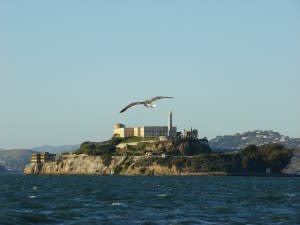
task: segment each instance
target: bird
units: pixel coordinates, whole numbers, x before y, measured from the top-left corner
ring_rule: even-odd
[[[159,96],[155,96],[157,97],[153,97],[153,98],[142,101],[137,102],[133,102],[128,105],[119,112],[122,113],[128,109],[129,108],[133,106],[141,104],[145,106],[146,107],[148,107],[153,108],[157,106],[153,103],[153,102],[159,99],[166,98],[172,98],[174,97]]]

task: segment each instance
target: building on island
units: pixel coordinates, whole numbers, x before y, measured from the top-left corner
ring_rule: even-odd
[[[183,137],[189,138],[192,139],[198,139],[198,130],[196,129],[192,129],[191,127],[190,131],[185,129],[184,129],[183,133]]]
[[[145,126],[141,127],[129,128],[125,127],[125,125],[120,123],[114,125],[113,130],[113,134],[114,136],[123,137],[129,137],[133,136],[140,137],[156,137],[163,136],[172,137],[176,136],[177,130],[177,128],[172,126],[172,112],[169,113],[168,122],[168,126]]]
[[[56,154],[52,154],[48,152],[44,152],[42,153],[36,153],[32,154],[31,159],[31,163],[41,163],[50,162],[55,160]]]

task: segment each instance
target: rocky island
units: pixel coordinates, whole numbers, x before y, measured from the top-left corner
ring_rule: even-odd
[[[192,162],[193,155],[211,153],[211,150],[206,140],[190,139],[175,142],[168,140],[161,141],[157,138],[140,138],[136,137],[124,138],[119,138],[115,137],[110,140],[102,142],[86,142],[82,144],[79,149],[72,154],[61,154],[55,156],[48,154],[42,157],[43,159],[39,161],[34,160],[24,168],[24,174],[71,174],[112,175],[116,174],[125,175],[172,175],[189,174],[192,170],[188,168],[184,169],[179,165],[189,158]]]
[[[172,114],[170,111],[168,119],[168,126],[147,126],[131,128],[119,123],[113,126],[113,136],[110,140],[101,142],[85,142],[80,145],[79,149],[72,153],[53,155],[55,154],[43,153],[33,154],[30,164],[25,167],[24,174],[47,175],[254,175],[260,175],[281,174],[283,170],[289,163],[293,153],[293,149],[288,148],[281,144],[274,143],[261,145],[248,144],[244,149],[232,152],[227,151],[217,152],[212,151],[206,138],[198,138],[198,131],[195,129],[185,130],[181,134],[172,123]]]
[[[168,140],[163,141],[153,138],[121,138],[115,137],[110,140],[102,142],[86,142],[82,144],[78,150],[71,154],[70,153],[57,155],[43,154],[37,155],[30,164],[25,167],[24,174],[45,175],[244,175],[273,173],[279,174],[288,164],[292,155],[292,149],[289,149],[279,144],[271,144],[260,146],[250,145],[240,152],[223,153],[212,152],[206,140],[190,138],[182,139],[174,141]]]

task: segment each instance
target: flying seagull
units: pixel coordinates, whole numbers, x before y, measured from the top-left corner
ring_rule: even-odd
[[[133,106],[141,104],[145,106],[145,107],[149,107],[153,108],[157,106],[153,103],[153,102],[159,99],[166,98],[174,98],[172,97],[161,96],[158,96],[154,97],[150,99],[143,101],[137,102],[133,102],[128,105],[119,112],[121,113],[125,111],[129,108]]]

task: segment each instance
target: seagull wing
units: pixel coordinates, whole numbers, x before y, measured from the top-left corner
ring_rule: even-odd
[[[120,113],[124,112],[125,111],[129,108],[135,105],[142,104],[144,104],[144,102],[134,102],[132,103],[131,103],[121,110]]]
[[[161,96],[157,96],[152,98],[148,101],[152,101],[151,102],[159,99],[166,98],[175,98],[173,97]]]

